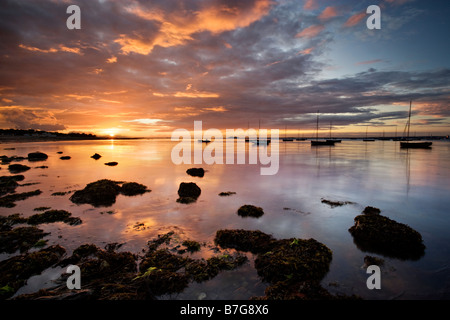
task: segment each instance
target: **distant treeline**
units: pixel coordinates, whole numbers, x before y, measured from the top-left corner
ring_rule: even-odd
[[[50,132],[41,130],[27,129],[29,130],[17,129],[0,129],[0,136],[19,136],[42,137],[66,137],[84,139],[94,139],[98,137],[93,134],[79,133],[74,132],[68,133]]]

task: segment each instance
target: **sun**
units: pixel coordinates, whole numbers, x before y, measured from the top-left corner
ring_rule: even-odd
[[[113,138],[116,136],[117,132],[118,131],[114,128],[110,128],[110,129],[103,130],[103,134],[107,136],[112,139]]]

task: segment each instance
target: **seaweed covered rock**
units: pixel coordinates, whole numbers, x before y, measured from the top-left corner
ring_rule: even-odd
[[[252,231],[240,229],[223,229],[217,231],[214,241],[215,243],[223,248],[230,248],[235,249],[241,251],[246,251],[254,253],[263,253],[272,250],[276,242],[276,240],[270,235],[264,233],[258,230]]]
[[[407,259],[416,260],[423,256],[425,248],[421,234],[407,225],[397,222],[379,214],[376,211],[368,210],[369,213],[359,215],[354,219],[355,223],[349,230],[354,239],[354,242],[360,250],[381,254],[390,257],[407,260]]]
[[[50,233],[44,233],[44,231],[35,227],[18,227],[13,229],[0,232],[0,252],[13,253],[17,251],[24,252],[33,247],[35,243]]]
[[[8,170],[12,173],[14,174],[24,172],[30,169],[30,167],[25,165],[17,164],[11,164],[8,166]]]
[[[127,196],[132,196],[147,193],[145,192],[149,192],[152,190],[148,190],[146,186],[135,182],[126,182],[121,186],[120,193]]]
[[[18,181],[22,181],[25,177],[22,175],[15,175],[11,176],[1,176],[0,179],[0,196],[5,195],[3,194],[11,193],[15,192],[15,189],[20,185],[16,182]]]
[[[88,203],[96,207],[101,206],[111,206],[116,200],[117,195],[121,193],[128,196],[130,196],[152,191],[145,186],[134,182],[126,183],[104,179],[87,184],[84,189],[76,191],[70,198],[71,201],[78,204]]]
[[[48,157],[48,155],[42,152],[36,151],[38,152],[33,152],[28,154],[28,160],[31,161],[42,161],[47,159]]]
[[[322,197],[321,202],[322,203],[326,204],[333,208],[336,207],[342,206],[350,204],[354,204],[354,202],[348,201],[335,201],[324,199]]]
[[[201,190],[196,184],[192,182],[186,183],[187,182],[182,182],[179,187],[178,192],[179,197],[180,197],[177,201],[177,202],[184,203],[188,203],[195,202],[200,195],[201,194]]]
[[[15,202],[18,201],[24,200],[30,197],[39,195],[43,192],[40,190],[35,190],[33,191],[21,193],[16,193],[10,194],[0,197],[0,207],[6,207],[11,208],[15,206]]]
[[[106,179],[103,179],[87,184],[85,188],[81,190],[76,191],[70,198],[71,201],[78,204],[88,203],[94,206],[109,206],[115,203],[116,197],[120,191],[120,187],[118,183],[114,181]]]
[[[28,224],[35,225],[46,223],[61,222],[66,223],[70,225],[78,225],[82,223],[81,219],[76,217],[72,217],[71,213],[64,210],[49,210],[39,214],[35,214],[31,216],[26,220]]]
[[[253,217],[257,218],[261,217],[264,213],[263,209],[260,207],[259,207],[252,205],[243,205],[238,209],[237,214],[242,217]]]
[[[26,223],[27,221],[27,219],[20,216],[20,214],[11,214],[13,215],[4,216],[0,216],[0,231],[7,231],[11,230],[13,225],[17,224]]]
[[[6,288],[6,290],[0,290],[0,299],[5,299],[13,295],[18,289],[24,285],[27,279],[33,275],[39,274],[46,269],[57,263],[65,252],[66,250],[62,247],[58,245],[54,245],[40,250],[36,252],[28,253],[10,258],[0,262],[0,288]]]
[[[332,297],[327,291],[319,286],[319,282],[328,272],[330,263],[332,259],[332,252],[328,247],[314,239],[299,239],[295,238],[276,240],[271,236],[260,231],[251,231],[239,229],[240,230],[220,230],[216,232],[215,243],[224,248],[232,248],[242,251],[249,251],[257,255],[255,262],[255,267],[259,276],[271,285],[266,290],[266,296],[255,299],[301,299],[306,298],[313,299],[316,297]],[[316,283],[310,290],[305,290],[304,284],[309,284]]]
[[[366,215],[379,215],[381,212],[382,211],[378,208],[377,208],[370,206],[366,206],[362,213]]]
[[[205,171],[203,168],[190,168],[188,169],[187,169],[186,173],[192,176],[201,177],[205,176],[204,175]]]
[[[264,281],[273,283],[286,280],[296,281],[319,280],[323,278],[329,270],[329,266],[332,259],[332,253],[330,249],[323,244],[313,239],[299,239],[293,238],[289,239],[278,240],[273,250],[262,254],[259,254],[255,261],[255,268]]]

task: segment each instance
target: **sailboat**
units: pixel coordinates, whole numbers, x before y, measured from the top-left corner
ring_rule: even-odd
[[[366,127],[366,138],[362,140],[364,141],[369,142],[375,141],[375,139],[369,139],[368,136],[368,127]]]
[[[270,144],[271,140],[270,138],[261,139],[259,134],[260,128],[260,119],[259,121],[258,131],[257,136],[258,134],[257,139],[257,140],[253,142],[254,144],[258,146],[261,145],[266,145]]]
[[[331,129],[332,131],[332,123],[330,120],[330,138],[326,140],[328,141],[331,141],[336,143],[340,143],[343,141],[340,139],[336,139],[332,138]]]
[[[311,140],[311,146],[321,146],[323,145],[334,146],[335,142],[331,140],[318,140],[318,135],[319,117],[319,112],[318,110],[317,116],[316,133],[316,140]]]
[[[414,141],[416,142],[409,141],[410,126],[411,120],[411,115],[412,101],[410,101],[410,105],[409,114],[407,125],[407,137],[406,141],[400,142],[400,147],[403,148],[430,148],[430,147],[432,144],[432,142],[422,142]]]
[[[284,141],[293,141],[293,138],[287,138],[286,133],[287,135],[286,131],[287,133],[287,126],[285,126],[285,137],[281,140]]]

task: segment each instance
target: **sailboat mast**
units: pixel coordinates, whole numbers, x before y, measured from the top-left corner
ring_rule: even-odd
[[[319,118],[319,111],[318,109],[317,116],[316,131],[316,140],[318,140],[318,132]]]
[[[411,110],[412,100],[410,100],[409,116],[408,121],[408,125],[407,138],[409,141],[410,128],[411,114]]]
[[[332,136],[332,134],[331,136],[332,126],[332,121],[330,121],[330,140]]]

